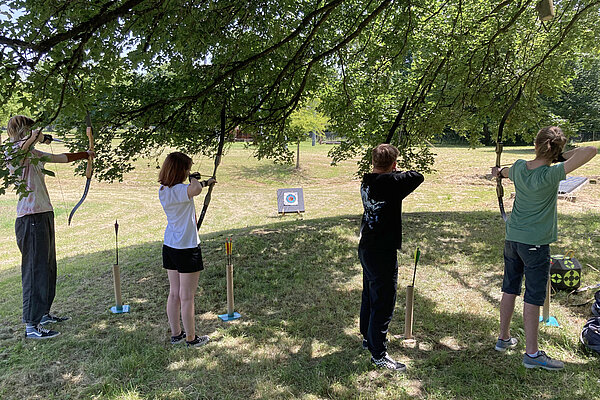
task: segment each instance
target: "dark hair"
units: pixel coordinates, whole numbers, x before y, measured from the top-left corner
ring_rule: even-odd
[[[187,173],[193,163],[192,158],[181,152],[173,152],[168,155],[163,163],[159,173],[158,182],[165,186],[170,187],[183,182],[187,177]]]
[[[397,159],[399,153],[398,149],[394,146],[389,144],[380,144],[372,150],[372,162],[374,167],[380,169],[386,169],[390,168]]]
[[[562,152],[567,140],[560,127],[554,126],[548,126],[540,129],[535,139],[536,151],[536,157],[552,161],[557,159]]]

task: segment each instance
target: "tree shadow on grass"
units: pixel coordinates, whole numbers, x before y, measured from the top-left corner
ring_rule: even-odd
[[[124,302],[132,307],[130,314],[112,315],[107,310],[114,302],[111,271],[113,253],[108,251],[60,261],[60,276],[56,308],[74,317],[60,328],[64,335],[51,341],[33,343],[23,339],[19,323],[20,287],[17,276],[8,277],[2,283],[8,292],[3,301],[12,304],[16,312],[1,319],[13,329],[0,331],[0,364],[6,372],[0,374],[2,398],[27,398],[32,396],[87,398],[115,398],[128,394],[145,398],[315,398],[495,398],[584,397],[596,392],[593,376],[597,363],[577,354],[570,357],[569,374],[559,376],[525,369],[520,365],[522,346],[511,354],[498,354],[492,349],[498,327],[497,310],[502,269],[503,225],[495,213],[407,213],[404,222],[404,251],[400,253],[400,275],[397,311],[391,325],[390,353],[410,365],[405,376],[371,368],[368,353],[362,350],[357,326],[362,278],[356,251],[359,215],[280,222],[265,226],[225,231],[203,236],[203,250],[206,268],[202,273],[196,304],[198,333],[210,333],[213,343],[197,350],[167,344],[169,333],[164,309],[169,285],[161,265],[161,242],[154,242],[120,249]],[[412,276],[412,250],[418,244],[423,252],[418,272],[415,306],[415,347],[411,347],[396,336],[403,331],[404,286]],[[225,260],[223,245],[225,237],[233,238],[236,309],[243,318],[227,324],[216,319],[226,309]],[[546,342],[566,353],[577,348],[562,331],[547,331],[542,336]],[[522,322],[516,314],[514,324],[517,332]]]

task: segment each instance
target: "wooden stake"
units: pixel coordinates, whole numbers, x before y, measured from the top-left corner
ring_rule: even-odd
[[[233,282],[233,265],[229,264],[231,265],[228,265],[226,270],[227,280],[227,311],[229,316],[233,316],[234,312],[234,305]]]
[[[413,325],[413,320],[414,298],[414,286],[407,286],[406,291],[406,299],[405,322],[405,331],[404,335],[405,339],[412,339],[413,337],[412,331]]]
[[[113,274],[114,290],[116,302],[116,307],[118,308],[122,308],[121,286],[120,273],[120,268],[118,264],[114,264],[113,267]]]
[[[549,277],[547,285],[547,291],[545,301],[543,307],[543,319],[541,319],[545,322],[549,321],[550,315],[550,307],[551,287],[551,281],[550,277]]]

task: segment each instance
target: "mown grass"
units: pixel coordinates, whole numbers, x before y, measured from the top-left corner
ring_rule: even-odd
[[[362,271],[356,253],[361,206],[353,160],[330,168],[326,154],[329,147],[302,145],[301,171],[252,159],[250,151],[236,143],[223,159],[211,205],[201,231],[206,270],[202,273],[196,303],[198,330],[211,336],[212,342],[200,350],[169,345],[165,308],[168,286],[160,255],[165,219],[157,198],[156,169],[145,160],[119,184],[93,182],[88,197],[67,228],[66,217],[82,193],[84,178],[72,176],[70,165],[50,166],[58,172],[62,194],[57,180],[48,178],[50,196],[55,201],[59,277],[55,310],[74,319],[56,327],[63,334],[55,339],[41,342],[25,340],[21,318],[20,254],[14,241],[14,196],[0,197],[0,293],[0,398],[95,399],[230,399],[415,398],[438,399],[574,398],[589,399],[597,397],[599,360],[580,352],[578,334],[589,313],[589,306],[569,306],[566,293],[554,295],[551,312],[561,323],[561,328],[541,327],[541,347],[568,364],[564,372],[530,371],[521,366],[522,343],[513,353],[497,354],[492,347],[497,335],[504,225],[497,210],[494,183],[484,178],[494,160],[493,149],[436,148],[436,171],[427,175],[425,183],[404,202],[404,250],[399,254],[400,268],[397,312],[390,327],[390,353],[409,365],[405,375],[371,369],[368,354],[361,349],[358,322]],[[553,254],[573,249],[584,266],[583,286],[600,282],[600,273],[587,266],[600,267],[600,185],[588,185],[579,191],[576,202],[559,201],[560,240],[553,246]],[[416,285],[414,344],[403,342],[404,288],[412,277],[412,253],[417,244],[422,250]],[[236,310],[244,317],[227,324],[216,319],[226,309],[224,238],[233,238]],[[115,256],[114,219],[119,219],[119,241],[124,301],[131,306],[130,314],[114,315],[107,310],[114,303],[111,269]],[[276,188],[303,186],[307,211],[303,216],[276,216]],[[506,148],[503,163],[532,156],[527,148]],[[513,334],[523,339],[520,302],[513,323]],[[577,175],[600,176],[598,158]],[[213,160],[197,159],[196,168],[209,175]],[[512,188],[506,181],[507,198]]]

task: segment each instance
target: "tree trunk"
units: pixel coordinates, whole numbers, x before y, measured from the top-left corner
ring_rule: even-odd
[[[299,161],[300,149],[300,142],[298,142],[297,144],[297,148],[296,165],[296,169],[299,169],[300,167]]]

